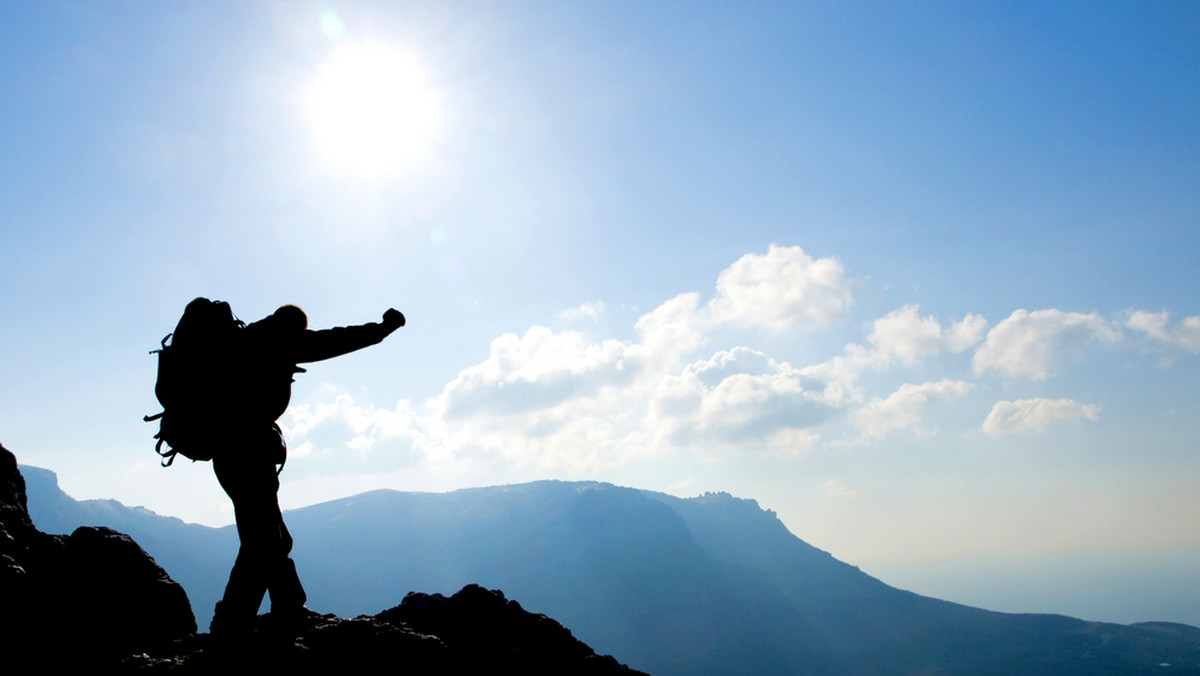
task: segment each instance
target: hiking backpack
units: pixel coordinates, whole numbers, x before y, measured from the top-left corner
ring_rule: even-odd
[[[211,460],[222,441],[219,436],[228,412],[222,409],[228,405],[233,344],[243,324],[234,316],[227,303],[198,297],[188,304],[174,331],[163,338],[158,349],[149,353],[159,355],[155,394],[163,409],[161,413],[143,417],[146,422],[159,421],[155,450],[161,457],[162,467],[170,466],[178,454],[197,462]]]

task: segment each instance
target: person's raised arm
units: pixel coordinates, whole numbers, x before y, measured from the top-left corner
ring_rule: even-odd
[[[405,317],[396,309],[388,309],[383,316],[383,321],[345,327],[338,327],[322,330],[306,330],[299,338],[295,355],[297,364],[325,360],[380,343],[388,334],[405,325]]]

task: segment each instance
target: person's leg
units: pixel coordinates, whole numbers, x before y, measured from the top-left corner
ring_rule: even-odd
[[[277,500],[278,480],[273,467],[255,459],[249,449],[238,450],[214,459],[214,470],[221,485],[233,502],[238,534],[241,545],[223,597],[214,615],[213,628],[237,630],[250,627],[269,585],[281,551],[280,534],[281,518]]]
[[[272,558],[271,568],[268,572],[268,586],[270,594],[272,614],[296,612],[302,610],[306,601],[306,595],[297,574],[294,562],[289,555],[293,545],[293,541],[284,523],[276,501],[275,510],[278,517],[278,550]]]

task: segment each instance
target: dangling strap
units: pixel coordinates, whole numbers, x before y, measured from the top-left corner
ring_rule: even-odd
[[[172,449],[164,452],[162,448],[165,442],[161,435],[161,427],[160,433],[153,436],[158,440],[155,447],[155,451],[163,458],[161,465],[168,468],[173,462],[176,451]],[[151,422],[162,418],[165,414],[165,410],[157,414],[144,416],[143,419],[146,422]]]
[[[162,352],[167,349],[167,341],[172,337],[173,333],[168,333],[160,342],[160,349],[157,349],[149,351],[149,354],[157,354]]]
[[[161,466],[163,467],[167,467],[171,466],[175,458],[177,451],[173,449],[162,451],[162,447],[166,441],[160,438],[155,447],[155,451],[162,457]]]

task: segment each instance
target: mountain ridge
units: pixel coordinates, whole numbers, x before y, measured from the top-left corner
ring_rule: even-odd
[[[1164,623],[1124,625],[1090,622],[1059,615],[999,613],[914,594],[890,586],[794,536],[778,518],[755,501],[717,492],[687,499],[602,482],[542,481],[439,493],[403,492],[383,489],[290,511],[286,517],[297,544],[294,554],[314,607],[348,616],[410,589],[456,589],[465,581],[503,589],[529,606],[561,620],[587,643],[639,669],[658,674],[717,673],[752,670],[763,673],[988,674],[1111,674],[1161,673],[1163,662],[1200,665],[1200,628]],[[192,550],[224,546],[231,563],[237,535],[228,528],[193,532]],[[144,521],[158,524],[163,540],[181,526],[156,522],[144,511],[124,514],[132,528]],[[209,561],[207,585],[219,587],[229,567]],[[68,510],[70,497],[61,494],[59,509]],[[192,595],[188,573],[177,575]],[[91,504],[93,514],[113,507]]]
[[[468,584],[450,597],[410,591],[398,605],[378,613],[346,619],[310,612],[261,615],[246,629],[214,635],[199,633],[187,594],[131,536],[103,526],[77,526],[69,536],[44,533],[36,528],[30,515],[27,484],[12,453],[0,445],[0,635],[5,636],[0,661],[11,673],[34,673],[50,666],[66,671],[99,670],[109,674],[158,673],[206,675],[260,669],[303,674],[377,671],[398,666],[421,673],[475,673],[496,668],[511,673],[546,675],[568,673],[589,675],[640,674],[608,656],[597,654],[553,618],[529,612],[499,591]],[[82,509],[144,521],[153,515],[109,501],[73,503],[66,494],[55,495],[36,512],[64,517],[73,504]],[[33,494],[57,484],[51,472],[31,471]],[[158,524],[178,525],[167,519]]]

